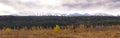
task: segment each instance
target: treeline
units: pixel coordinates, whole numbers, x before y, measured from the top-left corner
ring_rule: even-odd
[[[113,16],[0,16],[0,27],[1,29],[6,27],[15,28],[16,27],[17,28],[21,28],[26,27],[31,28],[33,26],[41,27],[40,26],[47,28],[50,27],[54,27],[56,24],[62,26],[74,25],[75,26],[82,24],[90,26],[88,25],[95,25],[93,26],[100,25],[105,25],[103,26],[112,25],[120,25],[120,18],[118,15],[117,17]]]

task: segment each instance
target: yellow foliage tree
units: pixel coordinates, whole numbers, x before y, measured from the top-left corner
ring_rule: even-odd
[[[9,33],[10,32],[10,28],[7,27],[5,30],[6,33]]]
[[[60,30],[60,26],[58,25],[56,25],[55,29],[54,27],[54,32],[59,32]]]

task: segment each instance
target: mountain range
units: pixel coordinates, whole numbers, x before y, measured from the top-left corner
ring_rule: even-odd
[[[41,14],[35,13],[37,14],[33,13],[18,13],[20,14],[15,14],[3,15],[4,16],[115,16],[115,15],[103,13],[99,13],[91,14],[86,13],[84,14],[77,13],[67,14],[53,13],[39,13]],[[118,14],[117,16],[119,16]]]

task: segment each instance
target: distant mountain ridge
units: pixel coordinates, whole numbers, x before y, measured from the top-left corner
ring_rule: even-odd
[[[115,16],[113,15],[104,13],[100,13],[90,14],[87,13],[83,14],[77,13],[69,14],[65,14],[53,13],[48,13],[44,14],[46,13],[41,14],[43,13],[39,14],[29,13],[23,13],[19,14],[15,14],[5,15],[2,16]],[[117,16],[119,16],[118,14]]]

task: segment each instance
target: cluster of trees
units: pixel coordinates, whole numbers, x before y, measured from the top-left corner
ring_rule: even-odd
[[[61,26],[74,25],[76,26],[81,24],[88,25],[120,25],[120,17],[118,16],[119,17],[109,16],[0,16],[0,27],[1,29],[5,27],[15,28],[13,27],[20,28],[26,27],[31,28],[32,26],[36,26],[40,27],[41,26],[46,28],[51,27],[53,27],[57,24]]]

